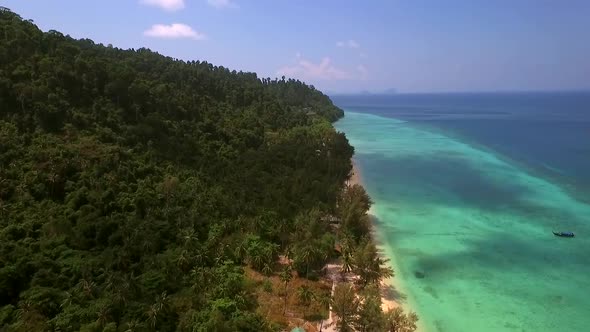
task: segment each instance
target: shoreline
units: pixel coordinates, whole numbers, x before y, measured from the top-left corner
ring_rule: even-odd
[[[381,303],[381,307],[384,312],[391,309],[401,306],[401,304],[395,297],[396,292],[399,288],[394,281],[395,276],[384,280],[380,281]],[[383,256],[389,260],[388,265],[393,269],[395,264],[392,264],[392,259],[385,254],[383,248],[383,244],[378,239],[376,232],[376,226],[374,222],[375,217],[371,210],[374,209],[371,207],[368,214],[371,221],[371,235],[378,249]],[[357,184],[363,186],[362,177],[359,167],[353,157],[351,160],[353,168],[350,180],[348,182],[350,186]]]
[[[380,281],[381,301],[381,307],[384,312],[398,307],[402,307],[405,313],[416,312],[410,303],[403,303],[400,299],[404,298],[403,288],[397,276],[397,264],[395,264],[396,260],[391,248],[388,249],[377,233],[377,226],[375,222],[374,204],[367,213],[371,221],[371,235],[381,255],[388,260],[388,266],[394,269],[394,277],[393,277]],[[362,171],[353,157],[351,161],[353,167],[351,177],[347,184],[351,185],[358,184],[362,186],[367,190],[364,185],[362,179]],[[423,320],[418,319],[416,332],[425,332]]]

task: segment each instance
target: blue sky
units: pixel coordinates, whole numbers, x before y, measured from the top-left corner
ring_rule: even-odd
[[[323,90],[333,92],[378,91],[394,88],[402,92],[552,90],[590,89],[590,1],[584,0],[450,0],[446,1],[406,0],[368,1],[326,0],[54,0],[0,0],[0,4],[35,22],[43,30],[55,29],[77,38],[90,38],[98,42],[124,48],[147,47],[166,55],[187,60],[204,60],[233,69],[257,72],[262,77],[284,76],[299,78]]]

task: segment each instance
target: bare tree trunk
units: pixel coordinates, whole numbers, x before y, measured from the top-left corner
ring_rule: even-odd
[[[285,282],[285,290],[284,305],[283,316],[285,316],[286,312],[288,296],[288,290],[287,292],[288,286],[287,282],[286,284]]]

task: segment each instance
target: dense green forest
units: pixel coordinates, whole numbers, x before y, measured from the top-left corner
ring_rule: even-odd
[[[265,331],[273,327],[254,311],[257,305],[242,271],[245,263],[269,273],[278,255],[285,252],[294,257],[294,270],[309,275],[333,254],[334,238],[324,217],[335,213],[343,184],[350,174],[353,150],[342,133],[337,133],[329,123],[344,115],[322,92],[297,80],[257,78],[256,74],[233,71],[204,62],[174,60],[146,49],[128,50],[97,44],[87,39],[77,40],[56,31],[42,32],[31,22],[2,7],[0,19],[0,330],[5,331],[176,331]]]
[[[258,78],[256,74],[232,71],[203,62],[172,59],[146,49],[124,50],[66,36],[56,31],[42,32],[31,22],[0,6],[0,248],[0,331],[270,331],[285,328],[285,322],[261,315],[253,273],[266,278],[262,287],[271,292],[270,277],[279,280],[284,305],[278,310],[286,313],[292,277],[315,281],[328,261],[339,257],[343,272],[358,275],[359,300],[349,301],[351,285],[339,287],[339,297],[320,297],[305,283],[296,290],[300,302],[307,306],[313,301],[341,309],[340,330],[379,331],[412,331],[416,321],[399,311],[382,313],[376,286],[382,278],[393,275],[370,238],[369,197],[361,186],[344,184],[350,176],[353,151],[344,134],[336,132],[331,123],[344,115],[327,97],[313,87],[296,80]]]

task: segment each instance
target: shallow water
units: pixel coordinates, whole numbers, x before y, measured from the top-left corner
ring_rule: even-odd
[[[559,173],[550,169],[544,174],[522,160],[516,160],[489,147],[484,140],[469,140],[469,136],[453,135],[449,128],[432,123],[403,120],[371,114],[371,110],[345,106],[346,116],[335,125],[345,133],[356,151],[355,158],[362,172],[364,184],[375,203],[373,210],[377,218],[377,231],[388,252],[393,253],[397,278],[410,305],[419,315],[426,331],[587,331],[590,321],[590,205],[583,199],[586,187],[572,188],[572,175],[563,183],[549,173]],[[575,231],[576,239],[555,238],[552,229]]]

